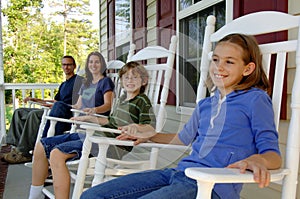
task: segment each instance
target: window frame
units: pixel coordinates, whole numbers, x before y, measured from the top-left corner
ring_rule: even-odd
[[[215,5],[221,2],[225,1],[225,23],[226,23],[230,22],[233,18],[233,0],[203,0],[199,2],[195,3],[184,9],[180,10],[180,0],[176,0],[176,17],[177,15],[176,24],[176,30],[180,35],[180,20],[185,19],[205,9]],[[176,64],[176,72],[177,70],[176,77],[176,112],[180,114],[189,115],[191,115],[194,109],[194,107],[189,107],[182,105],[185,102],[181,102],[179,96],[183,94],[180,91],[181,84],[180,79],[180,53],[177,53]],[[178,44],[177,47],[177,52],[179,52],[180,48]],[[194,105],[196,106],[196,101]]]
[[[131,40],[131,35],[132,19],[131,15],[132,9],[131,11],[132,1],[130,0],[128,0],[129,4],[129,28],[127,31],[117,32],[117,11],[117,1],[119,0],[115,0],[115,11],[114,16],[115,14],[115,20],[114,27],[116,31],[115,36],[115,50],[116,48],[115,54],[115,58],[118,59],[121,57],[125,58],[124,57],[123,49],[128,48],[129,50],[130,46]],[[123,60],[123,58],[121,61],[125,62],[128,60]],[[127,36],[124,36],[125,35]]]

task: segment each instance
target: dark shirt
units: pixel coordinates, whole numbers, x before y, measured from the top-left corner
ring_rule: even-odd
[[[101,79],[95,84],[91,84],[87,86],[84,83],[82,86],[78,94],[82,96],[82,109],[85,108],[91,108],[100,106],[104,104],[104,94],[109,91],[114,91],[114,88],[115,86],[110,77],[105,77]],[[110,113],[110,111],[109,111],[100,114],[108,116]]]
[[[62,101],[70,105],[70,104],[74,104],[77,102],[79,95],[78,93],[80,88],[82,84],[83,77],[76,75],[75,75],[70,78],[62,83],[59,87],[59,90],[54,99],[57,101]]]

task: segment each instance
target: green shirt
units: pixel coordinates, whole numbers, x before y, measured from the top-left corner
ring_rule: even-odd
[[[112,114],[108,117],[109,123],[105,125],[102,126],[104,127],[116,129],[121,126],[125,126],[133,123],[140,124],[149,124],[155,128],[156,123],[156,119],[154,114],[153,112],[152,105],[147,95],[143,94],[140,94],[129,100],[125,100],[127,96],[123,95],[117,100],[117,101],[114,107],[114,110]],[[115,137],[118,136],[111,133],[105,133],[105,136],[110,137]],[[99,134],[96,131],[95,135]]]
[[[123,95],[118,99],[113,112],[109,117],[109,124],[105,125],[106,126],[112,128],[116,128],[134,123],[139,124],[149,124],[155,128],[155,116],[153,112],[152,105],[148,97],[144,94],[140,94],[129,100],[125,100],[126,96],[124,95]]]

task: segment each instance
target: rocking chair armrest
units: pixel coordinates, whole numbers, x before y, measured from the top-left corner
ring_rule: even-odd
[[[239,169],[225,168],[200,168],[194,167],[196,168],[187,168],[185,171],[186,176],[190,178],[195,179],[197,182],[198,189],[197,194],[197,199],[206,199],[211,197],[212,190],[214,186],[215,183],[255,183],[252,172],[248,171],[247,172],[242,174]],[[275,182],[280,181],[287,175],[291,172],[287,169],[279,169],[277,170],[270,170],[271,176],[271,182]]]

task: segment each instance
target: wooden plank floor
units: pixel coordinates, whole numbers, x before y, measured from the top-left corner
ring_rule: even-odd
[[[0,161],[0,198],[3,198],[3,196],[5,185],[6,177],[8,168],[8,164],[6,162]],[[8,146],[1,146],[0,155],[0,160],[2,157],[3,153],[6,153],[10,151],[10,147]]]

